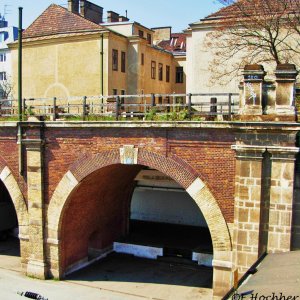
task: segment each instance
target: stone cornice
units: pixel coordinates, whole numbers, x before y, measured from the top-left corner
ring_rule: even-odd
[[[255,130],[263,131],[268,130],[283,132],[288,131],[296,132],[300,131],[300,123],[292,122],[242,122],[238,121],[230,122],[198,121],[156,122],[150,121],[58,121],[32,122],[34,121],[27,122],[21,122],[22,127],[43,126],[46,128],[189,128],[193,129],[197,128],[214,129],[234,129],[240,132]],[[18,122],[2,121],[4,122],[0,122],[0,128],[13,127],[17,127]]]

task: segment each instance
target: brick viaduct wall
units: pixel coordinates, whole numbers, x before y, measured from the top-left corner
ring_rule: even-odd
[[[23,268],[28,274],[43,278],[50,275],[60,277],[74,264],[87,256],[87,248],[104,251],[113,240],[127,231],[129,206],[133,188],[133,179],[143,165],[157,169],[176,180],[194,199],[204,214],[212,235],[214,250],[214,295],[218,298],[231,287],[233,269],[238,268],[240,276],[251,266],[264,251],[287,251],[291,249],[292,213],[297,204],[293,202],[295,158],[299,150],[296,146],[296,135],[300,128],[298,124],[290,123],[204,123],[104,123],[28,122],[22,124],[23,176],[19,175],[18,165],[17,124],[0,124],[0,178],[12,196],[21,226],[21,248]],[[298,233],[297,210],[294,210],[294,232]],[[127,158],[131,162],[126,166]]]
[[[235,161],[235,152],[230,148],[234,141],[234,135],[229,132],[222,133],[217,130],[206,130],[205,134],[200,132],[196,129],[184,129],[179,131],[175,129],[152,128],[148,129],[142,128],[105,128],[100,130],[96,128],[90,129],[86,129],[82,128],[76,131],[75,137],[73,132],[66,128],[56,129],[49,129],[45,131],[46,144],[45,151],[45,163],[46,202],[49,203],[55,189],[62,177],[69,169],[70,165],[86,156],[96,154],[101,152],[118,150],[125,145],[129,144],[167,157],[174,156],[185,161],[199,174],[202,180],[206,182],[208,186],[214,195],[222,211],[227,222],[233,222]]]

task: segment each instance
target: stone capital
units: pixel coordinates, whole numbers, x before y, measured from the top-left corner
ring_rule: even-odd
[[[23,139],[22,142],[23,145],[25,145],[26,149],[30,151],[41,151],[42,148],[44,144],[44,141],[41,139]]]
[[[236,158],[243,160],[241,159],[250,160],[248,159],[255,160],[262,160],[263,158],[263,154],[266,150],[266,147],[261,146],[243,145],[233,145],[232,144],[231,149],[236,151]]]
[[[296,156],[299,152],[299,148],[295,147],[268,147],[267,150],[271,155],[271,160],[276,161],[289,161],[293,162],[296,160]]]

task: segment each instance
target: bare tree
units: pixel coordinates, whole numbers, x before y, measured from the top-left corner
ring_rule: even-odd
[[[234,4],[222,9],[221,11],[210,17],[215,17],[213,22],[215,27],[213,31],[206,36],[205,45],[213,54],[213,59],[210,63],[210,69],[212,76],[211,81],[226,84],[239,74],[246,64],[263,63],[272,63],[276,64],[289,63],[293,63],[299,66],[300,54],[300,0],[238,0]]]
[[[0,98],[4,100],[5,99],[9,99],[12,95],[13,90],[13,86],[11,81],[9,77],[8,79],[0,81],[0,88],[1,96]]]
[[[10,78],[6,78],[8,79],[2,80],[0,82],[0,116],[3,112],[1,109],[2,107],[6,106],[11,105],[11,101],[5,101],[13,98],[13,86],[11,81]]]

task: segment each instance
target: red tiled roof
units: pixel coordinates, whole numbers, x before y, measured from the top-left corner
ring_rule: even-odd
[[[183,33],[172,33],[171,35],[171,39],[169,40],[162,41],[157,45],[160,47],[164,49],[165,50],[173,52],[186,52],[186,35]]]
[[[300,6],[300,0],[287,0],[283,1],[269,0],[237,0],[236,3],[223,8],[216,12],[206,17],[205,19],[218,18],[231,18],[242,17],[241,13],[252,15],[258,15],[260,14],[265,15],[268,13],[273,14],[277,12],[286,12],[286,13],[295,11],[299,12]],[[283,8],[283,2],[287,6]]]
[[[23,38],[30,38],[44,36],[69,33],[80,32],[92,31],[99,30],[103,29],[103,27],[67,10],[67,9],[55,4],[52,4],[23,32]]]

